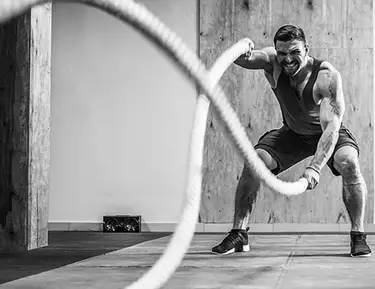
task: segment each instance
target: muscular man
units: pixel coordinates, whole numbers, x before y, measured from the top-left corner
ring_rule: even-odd
[[[351,256],[371,256],[371,250],[366,241],[366,235],[364,231],[364,218],[367,189],[359,164],[359,148],[354,136],[342,123],[345,107],[343,88],[340,73],[327,61],[317,59],[309,55],[309,48],[302,29],[293,25],[286,25],[279,28],[274,37],[274,47],[266,47],[260,50],[254,50],[254,44],[250,39],[244,39],[250,44],[250,52],[238,58],[234,63],[246,69],[262,69],[280,105],[283,118],[283,124],[281,128],[272,130],[261,136],[255,147],[258,154],[269,170],[276,175],[308,157],[313,156],[303,175],[309,182],[308,189],[314,189],[318,183],[321,171],[326,164],[335,176],[342,176],[343,189],[342,194],[344,203],[350,217],[351,225],[350,238]],[[235,211],[233,227],[221,243],[211,249],[216,254],[227,254],[235,252],[249,251],[248,231],[247,227],[250,215],[255,204],[260,186],[260,182],[245,165],[236,191],[235,202]]]

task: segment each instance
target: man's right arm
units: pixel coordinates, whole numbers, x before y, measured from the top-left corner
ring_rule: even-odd
[[[255,70],[262,69],[269,73],[272,72],[274,59],[276,55],[276,51],[275,51],[274,47],[266,47],[259,50],[254,50],[249,54],[244,54],[234,61],[234,63],[246,69],[251,69]]]

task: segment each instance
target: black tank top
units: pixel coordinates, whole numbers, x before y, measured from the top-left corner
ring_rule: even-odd
[[[313,87],[320,69],[321,60],[313,58],[313,67],[311,75],[302,93],[302,98],[298,96],[300,95],[291,87],[289,79],[282,71],[278,79],[276,88],[272,88],[281,108],[284,125],[288,126],[290,129],[299,134],[312,135],[322,133],[322,129],[320,123],[320,105],[316,104],[313,98]]]

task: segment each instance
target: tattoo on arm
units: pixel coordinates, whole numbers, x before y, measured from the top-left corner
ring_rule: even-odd
[[[323,99],[321,105],[320,114],[323,131],[323,133],[318,143],[316,152],[311,162],[310,166],[320,171],[332,155],[333,151],[338,139],[341,122],[345,108],[341,84],[341,78],[337,73],[335,76],[331,75],[328,75],[328,84],[326,89],[323,94]]]
[[[339,135],[338,131],[327,128],[323,133],[318,143],[317,149],[315,154],[311,161],[311,162],[310,166],[314,168],[319,171],[321,171],[322,170],[324,166],[332,155],[333,151],[338,139],[338,135]]]
[[[342,109],[340,105],[340,101],[337,101],[337,86],[336,82],[331,80],[328,86],[328,91],[330,96],[329,100],[329,104],[331,108],[330,110],[334,115],[341,116],[342,112]]]

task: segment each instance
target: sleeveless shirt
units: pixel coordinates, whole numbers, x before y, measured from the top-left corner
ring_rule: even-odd
[[[321,60],[313,58],[313,68],[309,79],[302,93],[302,97],[300,97],[298,93],[290,84],[288,76],[282,71],[278,79],[276,87],[272,89],[279,103],[281,109],[284,125],[285,125],[298,134],[311,135],[322,133],[319,115],[320,115],[320,105],[316,104],[313,98],[313,87],[320,69]]]

